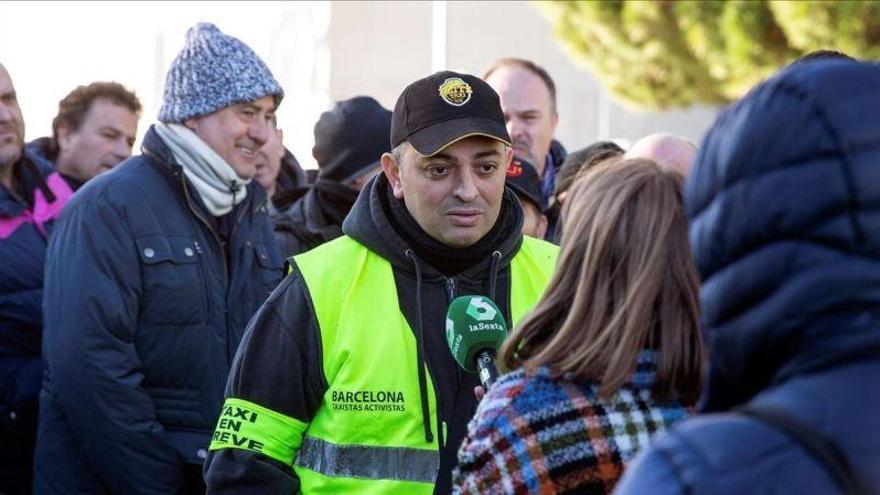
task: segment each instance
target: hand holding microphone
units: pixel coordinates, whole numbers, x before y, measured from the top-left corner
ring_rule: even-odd
[[[462,368],[471,373],[478,373],[482,386],[486,391],[494,383],[498,375],[495,363],[496,351],[507,336],[507,328],[504,316],[492,300],[487,297],[474,295],[458,297],[451,302],[447,312],[446,327],[446,339],[453,357]]]

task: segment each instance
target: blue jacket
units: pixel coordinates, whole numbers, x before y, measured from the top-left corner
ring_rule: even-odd
[[[711,358],[703,415],[678,425],[661,437],[631,465],[618,486],[617,494],[838,494],[829,470],[778,429],[730,410],[743,404],[777,408],[833,441],[871,493],[880,492],[880,200],[880,65],[845,61],[816,61],[797,63],[761,85],[721,115],[703,141],[685,191],[694,256],[702,279],[702,320]]]
[[[35,489],[37,493],[183,493],[184,472],[199,470],[221,407],[228,370],[249,318],[280,280],[282,261],[275,245],[268,218],[265,193],[255,180],[248,185],[247,198],[222,219],[212,219],[154,128],[147,131],[141,154],[92,180],[79,190],[58,222],[49,247],[46,270],[44,355],[47,371],[41,396],[39,437],[35,459]]]
[[[71,190],[58,174],[53,172],[51,165],[28,151],[13,167],[18,180],[17,196],[28,199],[18,199],[0,184],[0,427],[22,428],[14,426],[16,422],[29,419],[35,423],[36,405],[42,371],[40,356],[42,325],[41,307],[43,284],[43,271],[48,234],[61,210],[72,194]]]

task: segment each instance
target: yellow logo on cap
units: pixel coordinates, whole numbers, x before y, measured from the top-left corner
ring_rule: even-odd
[[[470,99],[472,92],[472,87],[460,78],[447,78],[439,88],[439,94],[443,99],[447,103],[454,106],[461,106],[467,103]]]

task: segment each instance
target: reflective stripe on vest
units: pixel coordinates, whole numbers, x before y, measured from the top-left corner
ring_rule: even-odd
[[[437,452],[433,451],[401,447],[370,446],[358,445],[338,445],[313,437],[305,436],[296,461],[297,465],[328,476],[339,477],[396,480],[423,483],[434,483],[438,470]]]
[[[304,434],[302,447],[294,460],[294,469],[300,479],[303,493],[432,493],[440,463],[437,437],[430,443],[425,441],[416,368],[416,340],[413,332],[400,310],[392,265],[387,261],[346,235],[295,257],[296,265],[304,280],[313,305],[321,336],[323,372],[328,384],[322,403]],[[511,262],[510,306],[513,323],[517,322],[538,300],[553,271],[557,248],[542,241],[527,238]],[[437,406],[432,376],[427,372],[429,418],[436,422]]]

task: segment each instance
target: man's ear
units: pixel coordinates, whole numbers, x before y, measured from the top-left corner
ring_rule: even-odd
[[[512,161],[514,157],[514,152],[513,148],[509,146],[505,146],[505,171],[509,169],[512,163]],[[506,173],[505,176],[506,178]]]
[[[59,151],[69,148],[71,144],[72,139],[71,137],[72,131],[69,127],[65,125],[60,125],[57,130],[57,137],[56,141]]]
[[[395,198],[399,199],[403,199],[403,190],[401,182],[400,164],[397,161],[392,153],[387,153],[387,152],[382,155],[381,160],[382,169],[392,187]]]
[[[536,238],[540,239],[544,239],[548,228],[548,220],[546,215],[542,214],[539,216],[538,225],[536,231]]]
[[[196,118],[189,118],[191,119],[186,119],[183,123],[183,125],[192,131],[195,132],[196,128],[197,120]]]

